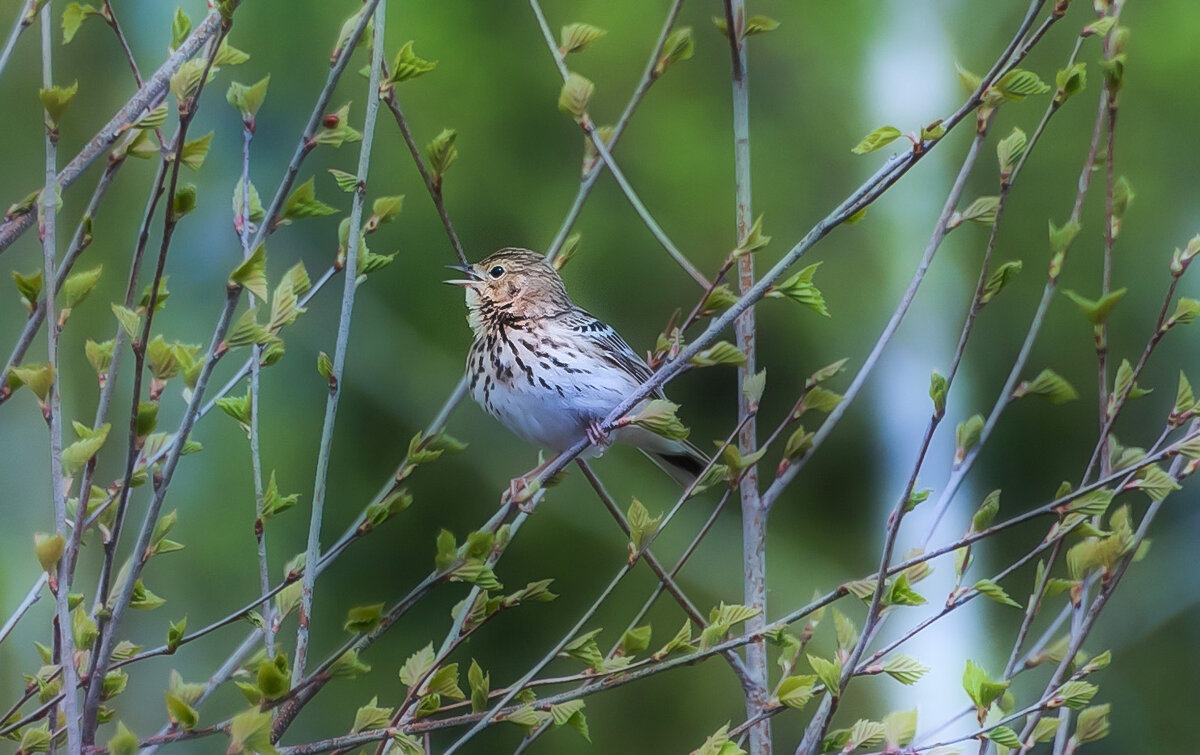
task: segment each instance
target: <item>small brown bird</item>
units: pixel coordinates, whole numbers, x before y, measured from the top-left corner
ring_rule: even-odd
[[[535,445],[558,453],[586,436],[596,443],[584,455],[599,456],[609,440],[598,428],[603,419],[653,373],[614,329],[573,304],[559,275],[541,254],[518,248],[504,248],[475,265],[451,266],[468,277],[445,282],[465,288],[469,323],[475,336],[467,360],[468,387],[475,401],[517,435]],[[610,439],[637,447],[681,485],[692,484],[709,460],[688,442],[665,438],[633,424],[612,431]],[[664,397],[660,388],[654,396]]]

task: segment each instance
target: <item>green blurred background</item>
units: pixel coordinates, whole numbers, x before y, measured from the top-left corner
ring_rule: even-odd
[[[806,3],[764,0],[749,7],[782,22],[779,30],[749,42],[754,209],[775,241],[759,257],[763,270],[883,162],[885,152],[860,158],[848,149],[883,122],[909,130],[951,112],[962,98],[953,62],[982,73],[1006,43],[1026,3],[872,2]],[[578,186],[581,134],[555,106],[560,81],[526,3],[392,2],[388,10],[388,53],[410,38],[437,71],[401,86],[398,96],[421,145],[447,126],[458,130],[459,158],[447,177],[446,204],[472,258],[510,244],[543,250],[554,236]],[[965,226],[949,236],[904,327],[843,423],[772,513],[768,551],[771,618],[875,567],[886,512],[900,493],[928,415],[928,373],[947,369],[987,232]],[[359,290],[330,476],[324,543],[352,522],[458,379],[469,339],[460,291],[439,284],[453,253],[389,113],[381,110],[369,185],[370,196],[407,193],[404,214],[372,237],[372,250],[399,256]],[[221,97],[229,82],[273,76],[253,144],[252,177],[265,199],[273,192],[322,81],[338,28],[358,2],[246,0],[230,37],[252,60],[221,72],[206,93],[191,135],[215,131],[211,153],[198,175],[199,209],[181,222],[167,265],[172,295],[155,328],[170,339],[207,342],[228,272],[240,257],[229,201],[240,167],[240,119]],[[1133,29],[1117,139],[1117,167],[1138,193],[1117,246],[1115,281],[1130,290],[1112,322],[1113,359],[1139,355],[1165,291],[1170,251],[1199,230],[1195,17],[1171,3],[1131,3],[1121,20]],[[845,356],[850,369],[831,386],[842,390],[880,332],[919,257],[970,136],[959,128],[856,225],[837,230],[810,253],[833,318],[773,299],[759,307],[760,364],[769,370],[762,434],[786,412],[810,371]],[[735,242],[728,47],[709,21],[721,4],[687,2],[678,23],[695,26],[696,57],[669,69],[642,104],[615,154],[631,182],[672,239],[704,271],[714,270]],[[1152,554],[1127,577],[1085,649],[1115,651],[1097,700],[1113,702],[1113,734],[1095,752],[1186,752],[1193,745],[1182,720],[1193,708],[1200,587],[1192,549],[1199,522],[1186,485],[1155,524]],[[412,480],[413,508],[350,550],[318,583],[312,647],[318,659],[343,641],[342,620],[350,606],[395,600],[430,570],[438,528],[464,535],[489,517],[507,480],[534,465],[537,454],[468,402],[455,410],[448,430],[471,447],[422,469]],[[147,647],[162,643],[170,619],[201,627],[256,595],[252,488],[245,435],[225,416],[211,416],[194,431],[206,451],[183,460],[165,507],[181,514],[174,537],[188,548],[151,564],[144,577],[166,606],[130,616],[122,631]],[[939,490],[953,450],[953,423],[990,407],[1019,346],[1044,281],[1046,220],[1065,221],[1096,108],[1098,43],[1084,46],[1090,87],[1056,115],[1012,195],[996,258],[1025,260],[1025,271],[982,316],[921,484]],[[626,557],[623,537],[577,472],[549,496],[498,568],[506,587],[552,576],[561,599],[504,614],[470,641],[457,660],[479,659],[496,687],[513,680],[567,630]],[[1055,408],[1032,399],[1012,406],[934,542],[954,539],[984,493],[1001,486],[1006,515],[1048,500],[1061,479],[1078,480],[1095,440],[1095,362],[1089,326],[1065,297],[1057,296],[1026,372],[1052,367],[1079,388],[1082,400]],[[662,251],[608,176],[602,176],[579,221],[583,247],[563,273],[577,302],[613,324],[637,350],[648,349],[674,309],[689,309],[699,291]],[[326,387],[312,366],[318,350],[333,351],[340,278],[285,335],[288,355],[262,376],[263,462],[302,503],[267,527],[272,573],[303,547]],[[736,681],[721,660],[587,698],[593,745],[565,729],[548,732],[536,752],[684,752],[744,712]],[[884,679],[857,681],[834,726],[916,706],[925,732],[967,702],[958,681],[967,656],[999,672],[1019,621],[1019,611],[976,602],[905,648],[935,670],[913,688]],[[38,574],[30,533],[51,530],[45,427],[32,397],[20,394],[0,411],[0,612],[6,617]],[[94,377],[83,357],[84,339],[107,339],[154,164],[130,160],[95,220],[95,241],[81,265],[105,264],[102,286],[71,320],[61,339],[67,417],[91,418],[96,400]],[[601,124],[617,117],[637,81],[668,6],[660,0],[546,0],[551,27],[587,20],[610,33],[568,64],[597,83],[590,111]],[[372,695],[392,705],[403,695],[396,671],[411,652],[443,637],[465,585],[440,587],[365,656],[375,670],[360,681],[331,684],[291,729],[289,743],[341,734]],[[134,92],[132,76],[108,28],[91,18],[65,49],[56,30],[55,81],[80,87],[62,126],[62,163]],[[24,33],[0,85],[4,124],[0,176],[7,203],[24,196],[42,180],[37,27]],[[116,701],[120,717],[138,734],[153,734],[165,719],[162,692],[170,669],[202,681],[244,635],[236,626],[132,669],[129,691]],[[1179,368],[1198,376],[1193,332],[1171,334],[1138,382],[1157,391],[1128,410],[1116,431],[1127,445],[1150,445],[1172,403]],[[700,606],[740,601],[740,517],[731,505],[680,579]],[[731,368],[687,374],[669,387],[701,447],[726,434],[735,420],[737,387]],[[334,258],[338,217],[299,221],[269,241],[271,280],[301,259],[315,278]],[[635,493],[655,513],[675,500],[673,485],[635,452],[616,447],[596,467],[623,507]],[[120,0],[114,4],[145,76],[164,59],[175,3]],[[0,651],[0,704],[6,705],[38,662],[31,642],[48,640],[52,601],[43,598]],[[1093,191],[1062,285],[1093,297],[1099,292],[1100,194]],[[607,648],[655,583],[639,567],[589,625]],[[1079,2],[1025,63],[1049,81],[1063,64],[1092,4]],[[1040,521],[978,548],[975,577],[991,576],[1045,534]],[[316,175],[319,198],[350,210],[326,169],[354,170],[357,147],[312,153],[300,176]],[[711,493],[686,507],[655,548],[672,562],[711,511]],[[1003,107],[993,133],[1036,126],[1045,98]],[[62,237],[78,217],[99,173],[95,166],[64,195]],[[28,233],[4,255],[3,268],[26,272],[41,266],[36,234]],[[348,73],[333,103],[353,102],[351,125],[361,126],[366,81]],[[967,197],[997,192],[991,143],[970,181]],[[12,289],[0,312],[0,343],[12,343],[25,318]],[[664,599],[651,614],[657,646],[683,621],[679,609]],[[790,752],[808,716],[787,712],[774,719],[776,743]],[[203,707],[203,723],[240,711],[242,696],[230,687]],[[520,733],[502,725],[478,738],[471,752],[508,751]],[[96,480],[118,476],[124,433],[115,431]],[[921,591],[939,606],[953,567],[942,562]],[[174,385],[164,398],[160,427],[173,428],[184,406]],[[1040,693],[1046,672],[1034,670],[1014,686],[1021,700]],[[920,509],[902,534],[901,550],[918,543],[928,524]],[[84,554],[81,587],[91,595],[99,547]],[[1027,568],[1005,583],[1020,601],[1033,581]],[[928,612],[911,608],[888,623],[898,633]],[[218,752],[224,745],[211,738],[175,748],[182,752]],[[826,625],[813,647],[828,655],[833,631]],[[194,22],[206,11],[201,0],[182,0]],[[127,390],[115,403],[115,427],[128,410]],[[6,30],[18,3],[6,0],[0,20]],[[139,523],[147,495],[139,490],[131,521]],[[578,664],[560,660],[549,671],[571,674]],[[26,361],[44,358],[40,337]],[[217,384],[241,361],[222,363]],[[280,637],[290,646],[294,619]]]

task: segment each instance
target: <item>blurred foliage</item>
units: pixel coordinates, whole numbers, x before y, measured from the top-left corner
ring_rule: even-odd
[[[953,62],[981,71],[1006,41],[1024,5],[926,4],[762,0],[751,8],[781,22],[778,31],[751,39],[749,63],[755,207],[775,240],[759,261],[771,263],[883,160],[849,152],[861,136],[884,122],[912,130],[952,110],[961,98]],[[388,9],[388,53],[410,38],[437,69],[400,87],[399,97],[420,145],[453,128],[458,156],[443,185],[449,211],[473,260],[508,244],[543,249],[555,234],[577,186],[583,144],[578,129],[555,106],[561,82],[525,4],[411,0]],[[400,136],[387,112],[380,114],[370,196],[407,194],[403,214],[373,235],[373,250],[399,256],[360,290],[333,456],[325,542],[347,525],[392,470],[459,376],[469,338],[460,291],[439,284],[453,254]],[[914,358],[922,375],[946,367],[987,232],[968,224],[950,235],[900,340],[836,434],[775,509],[769,545],[770,616],[874,568],[884,515],[901,488],[888,469],[910,465],[925,420],[927,382],[902,384],[891,368]],[[250,172],[264,197],[276,185],[324,76],[336,31],[357,2],[246,1],[229,39],[252,56],[206,91],[191,135],[214,133],[192,214],[182,220],[167,266],[173,292],[155,327],[169,339],[201,344],[212,330],[226,276],[242,253],[231,224],[230,199],[240,171],[241,117],[220,97],[230,78],[249,84],[272,75],[258,119]],[[1196,189],[1196,21],[1168,3],[1131,3],[1121,20],[1133,30],[1117,140],[1118,168],[1138,193],[1118,241],[1114,280],[1130,291],[1110,322],[1113,357],[1137,357],[1161,301],[1171,250],[1200,230]],[[760,362],[769,372],[762,417],[782,417],[812,370],[846,356],[854,370],[875,340],[924,245],[969,134],[959,129],[858,224],[837,230],[813,251],[830,319],[776,299],[759,306]],[[703,270],[713,271],[735,243],[728,46],[711,22],[719,2],[687,2],[679,23],[695,27],[695,54],[653,86],[614,155],[672,240]],[[1092,752],[1138,752],[1151,731],[1157,751],[1184,752],[1192,743],[1182,726],[1200,664],[1194,632],[1200,613],[1191,542],[1200,523],[1185,489],[1154,527],[1166,535],[1117,593],[1088,649],[1113,648],[1116,659],[1100,680],[1115,728]],[[348,608],[395,599],[429,571],[439,528],[465,533],[490,516],[510,477],[533,466],[536,454],[467,401],[454,413],[448,429],[471,446],[412,478],[413,508],[349,551],[318,583],[312,646],[317,656],[341,643]],[[205,453],[184,459],[166,506],[181,513],[173,536],[187,546],[147,572],[165,607],[130,616],[124,629],[138,642],[161,644],[170,619],[200,627],[257,594],[251,477],[242,429],[218,412],[196,428]],[[575,471],[541,506],[499,568],[507,586],[553,576],[560,601],[503,615],[469,643],[496,687],[517,676],[566,630],[626,556],[623,537]],[[990,406],[1019,344],[1044,279],[1046,222],[1066,219],[1094,114],[1097,74],[1052,123],[1012,195],[997,254],[1026,264],[979,323],[966,374],[946,409],[954,423]],[[1048,499],[1061,479],[1077,478],[1095,440],[1094,365],[1090,327],[1065,297],[1057,297],[1029,368],[1051,367],[1080,389],[1083,399],[1057,408],[1023,401],[1010,410],[973,477],[981,491],[1003,486],[1009,514]],[[610,322],[639,350],[649,349],[675,308],[690,309],[698,291],[656,244],[608,175],[602,176],[577,225],[584,240],[564,274],[576,302]],[[745,717],[738,684],[715,659],[587,700],[593,746],[567,731],[548,732],[537,752],[677,752],[696,746],[723,722]],[[262,449],[282,491],[303,491],[299,504],[267,525],[273,575],[303,546],[326,385],[313,367],[318,350],[332,351],[338,297],[327,290],[288,338],[286,357],[262,375]],[[21,395],[0,414],[0,511],[0,606],[13,607],[39,573],[29,533],[50,530],[44,426],[34,401]],[[96,221],[85,267],[104,264],[106,274],[62,334],[64,407],[68,417],[89,418],[95,407],[94,377],[84,358],[84,340],[111,336],[107,300],[118,300],[153,161],[124,167]],[[552,27],[583,20],[608,31],[570,63],[597,85],[589,107],[599,124],[617,118],[641,72],[668,3],[633,0],[546,0]],[[377,694],[386,705],[403,693],[396,671],[410,653],[443,635],[466,586],[440,588],[368,654],[373,673],[321,696],[290,730],[290,742],[346,732],[357,708]],[[61,156],[72,155],[135,90],[128,67],[108,28],[91,19],[56,56],[56,82],[80,87],[61,123]],[[11,203],[39,184],[43,157],[36,26],[23,35],[0,85],[4,115],[0,183]],[[201,681],[227,654],[233,629],[132,669],[120,715],[133,731],[150,734],[165,720],[161,694],[171,669]],[[725,513],[680,582],[701,607],[740,600],[740,520],[736,508]],[[1165,344],[1138,382],[1157,391],[1130,408],[1117,431],[1126,444],[1149,445],[1170,402],[1179,368],[1198,374],[1193,332]],[[669,391],[699,443],[724,436],[737,414],[733,369],[709,369],[676,380]],[[272,283],[297,260],[323,271],[336,254],[338,217],[308,219],[281,230],[269,242]],[[596,467],[620,503],[636,494],[655,513],[675,499],[671,482],[627,449],[615,448]],[[144,76],[162,60],[176,5],[155,0],[114,2]],[[5,703],[37,663],[31,642],[47,636],[52,603],[44,598],[0,651],[0,685]],[[1062,285],[1093,297],[1099,292],[1100,193],[1093,191]],[[1020,615],[989,603],[980,623],[948,626],[976,656],[1001,665]],[[878,680],[858,682],[839,721],[918,703],[933,691]],[[1090,3],[1080,2],[1023,65],[1052,81],[1080,27],[1091,20]],[[655,583],[638,568],[592,623],[611,642]],[[350,207],[326,169],[353,171],[356,149],[318,149],[302,168],[325,201]],[[654,547],[665,558],[680,551],[710,511],[706,497],[690,504]],[[1032,132],[1042,109],[1032,102],[1003,109],[992,133]],[[998,566],[1016,556],[1032,534],[1024,530],[976,549],[976,559]],[[4,253],[3,267],[26,272],[41,265],[35,232]],[[63,223],[78,218],[100,168],[94,167],[64,196]],[[0,344],[13,343],[25,314],[11,288],[0,312]],[[347,74],[330,107],[350,101],[351,124],[362,122],[364,81]],[[203,707],[202,725],[242,709],[242,696],[230,688]],[[995,193],[996,165],[982,159],[965,196]],[[658,639],[679,625],[678,609],[663,599],[650,616]],[[936,104],[908,124],[881,107],[908,99]],[[806,716],[784,714],[774,719],[777,742],[796,742]],[[479,738],[474,753],[513,745],[516,730],[501,726]],[[158,420],[173,427],[184,406],[173,385]],[[918,405],[919,424],[888,425],[890,409]],[[116,453],[101,463],[99,482],[119,475]],[[80,573],[95,574],[99,547],[84,552]],[[206,11],[201,0],[182,0],[194,21]],[[179,752],[212,752],[211,740],[177,748]],[[921,72],[898,85],[890,67]],[[15,1],[0,14],[5,30]]]

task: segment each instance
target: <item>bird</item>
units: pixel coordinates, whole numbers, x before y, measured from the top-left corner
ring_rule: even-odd
[[[569,448],[585,437],[593,442],[583,456],[600,456],[610,442],[621,442],[638,448],[685,489],[693,484],[708,466],[710,460],[690,442],[663,437],[630,423],[605,434],[600,423],[653,373],[649,366],[612,327],[573,303],[557,270],[542,255],[526,248],[505,247],[474,264],[446,266],[465,274],[464,278],[444,282],[464,289],[473,340],[468,353],[466,371],[470,395],[487,412],[515,434],[533,445],[557,453]],[[660,387],[652,397],[666,398]]]

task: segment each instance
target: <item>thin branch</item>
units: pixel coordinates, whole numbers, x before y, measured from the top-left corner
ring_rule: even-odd
[[[58,195],[57,162],[58,126],[49,110],[45,110],[45,181],[39,204],[39,230],[43,252],[43,281],[47,292],[43,299],[44,320],[51,324],[46,329],[48,362],[51,379],[44,406],[45,416],[49,426],[49,443],[51,496],[56,537],[64,541],[69,539],[63,469],[63,424],[59,362],[59,331],[55,290],[57,210],[56,203]],[[60,557],[54,567],[58,577],[49,581],[56,600],[55,630],[56,634],[54,648],[67,692],[64,699],[63,714],[68,749],[80,747],[81,741],[79,702],[76,687],[78,680],[73,629],[68,596],[71,586],[68,565],[71,560]],[[40,16],[43,90],[49,90],[54,86],[52,65],[53,35],[52,10],[49,3],[42,6]]]
[[[67,188],[135,122],[143,113],[156,107],[166,95],[171,78],[181,66],[222,30],[222,17],[219,11],[213,10],[197,25],[189,37],[168,58],[139,90],[59,173],[57,179],[61,189]],[[34,214],[28,210],[5,218],[0,227],[0,254],[9,247],[33,222]],[[231,5],[236,6],[241,0],[234,0]]]
[[[32,24],[33,18],[33,7],[35,0],[24,0],[14,20],[13,25],[7,37],[3,48],[0,52],[0,74],[2,74],[14,49],[17,39],[22,32]]]
[[[353,198],[345,256],[345,273],[342,300],[317,463],[305,563],[317,563],[329,462],[345,364],[358,275],[358,250],[362,232],[362,216],[379,100],[386,4],[384,0],[376,3],[374,10],[374,34],[366,111],[358,162],[356,191]],[[307,569],[303,578],[292,679],[303,677],[306,663],[316,569]]]
[[[609,170],[639,217],[667,252],[701,287],[708,286],[708,281],[689,259],[676,247],[647,209],[612,158],[608,147],[596,132],[596,128],[589,115],[585,112],[577,118],[577,122],[593,145],[603,163]],[[559,51],[538,0],[530,0],[530,5],[541,30],[545,41],[562,79],[566,82],[570,73]]]

